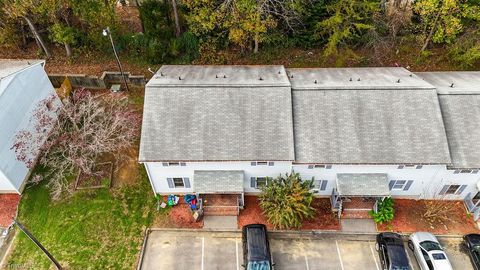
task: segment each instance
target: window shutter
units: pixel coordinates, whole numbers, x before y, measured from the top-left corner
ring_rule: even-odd
[[[449,186],[450,185],[444,185],[440,192],[439,191],[439,195],[445,195],[446,192]]]
[[[456,195],[460,195],[465,189],[467,186],[468,185],[461,185],[461,187],[457,190]]]
[[[411,186],[413,182],[413,180],[408,180],[406,184],[407,185],[405,185],[403,190],[406,191],[408,191]]]
[[[471,174],[472,173],[473,174],[477,174],[479,171],[477,168],[476,170],[472,170]]]
[[[392,189],[395,183],[395,180],[391,180],[390,182],[389,180],[389,190],[393,190]]]
[[[332,165],[327,165],[326,164],[325,169],[331,169],[332,167]]]
[[[274,166],[274,162],[268,162],[268,166]]]
[[[403,169],[404,167],[404,165],[400,165],[396,168],[399,169]]]
[[[183,177],[185,188],[191,188],[191,187],[190,183],[189,178],[185,177],[184,179]]]
[[[320,190],[324,191],[325,189],[326,191],[326,185],[327,187],[328,180],[322,180],[321,183]]]
[[[416,166],[416,169],[422,169],[423,167],[423,165],[420,165]]]
[[[163,167],[164,166],[168,166],[169,165],[168,162],[162,162]]]
[[[255,177],[251,177],[251,183],[250,183],[252,188],[256,188],[256,178]]]
[[[174,188],[174,186],[173,179],[171,178],[167,178],[168,187],[170,188]]]
[[[256,166],[256,162],[251,162],[251,166]]]
[[[313,169],[314,167],[314,165],[308,165],[308,169]]]
[[[452,173],[455,174],[459,174],[460,172],[460,170],[456,170]]]
[[[182,162],[181,161],[180,166],[186,166],[186,163]]]

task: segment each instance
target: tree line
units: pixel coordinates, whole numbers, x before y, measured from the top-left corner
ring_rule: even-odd
[[[72,49],[91,48],[100,50],[106,46],[106,42],[100,35],[102,27],[110,26],[117,37],[119,49],[151,62],[161,63],[175,61],[189,62],[198,57],[215,59],[220,51],[233,49],[242,54],[257,54],[264,48],[281,47],[322,48],[325,57],[338,57],[354,54],[355,48],[364,47],[372,49],[373,53],[405,43],[414,44],[418,49],[415,53],[427,55],[429,50],[436,47],[446,48],[451,58],[467,67],[472,67],[480,61],[480,0],[248,0],[148,0],[138,1],[143,33],[129,33],[122,28],[115,10],[116,0],[0,0],[0,41],[1,46],[24,46],[33,39],[48,58],[51,54],[48,49],[49,42],[64,46],[68,57],[72,56]]]

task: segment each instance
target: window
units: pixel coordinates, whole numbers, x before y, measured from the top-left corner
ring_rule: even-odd
[[[391,180],[389,183],[389,189],[392,190],[401,190],[405,191],[409,190],[409,189],[413,183],[413,180]]]
[[[315,180],[314,183],[314,189],[321,191],[325,191],[328,183],[328,180]]]
[[[423,165],[415,165],[411,164],[407,164],[405,165],[400,165],[396,168],[399,169],[422,169],[423,167]]]
[[[312,169],[331,169],[332,167],[332,165],[320,164],[312,164],[307,166],[309,167],[307,168]]]
[[[459,173],[471,173],[472,171],[473,170],[464,169],[459,171],[461,172]]]
[[[268,178],[266,177],[251,177],[251,187],[256,189],[260,189],[262,187],[266,186],[268,183]]]
[[[251,166],[274,166],[274,162],[270,161],[253,161],[255,162],[251,162]]]
[[[186,166],[186,163],[182,162],[162,162],[162,165],[166,167],[173,166]]]
[[[456,185],[444,185],[440,192],[438,193],[441,195],[460,195],[464,190],[467,186],[468,185],[458,185],[454,184]]]
[[[460,185],[450,185],[446,191],[445,194],[455,194],[460,187]]]
[[[185,185],[184,184],[183,178],[173,178],[174,187],[177,188],[184,188]]]
[[[176,177],[172,178],[167,178],[168,187],[172,189],[179,188],[189,188],[191,187],[190,183],[189,178],[185,177]]]

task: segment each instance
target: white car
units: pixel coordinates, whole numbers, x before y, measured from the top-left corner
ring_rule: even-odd
[[[408,247],[412,250],[421,269],[424,270],[453,270],[452,266],[449,260],[440,244],[437,239],[433,234],[426,232],[417,232],[410,235],[408,243]]]

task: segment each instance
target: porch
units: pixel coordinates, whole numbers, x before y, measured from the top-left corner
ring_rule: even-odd
[[[238,216],[240,209],[243,209],[244,203],[244,192],[243,188],[244,182],[244,172],[239,170],[237,171],[222,170],[200,171],[198,170],[194,172],[194,190],[199,199],[199,208],[205,216]]]
[[[333,190],[330,198],[332,210],[337,216],[339,218],[370,218],[368,212],[371,210],[377,211],[377,207],[378,201],[390,196],[390,192],[388,184],[388,179],[387,174],[373,173],[360,174],[348,173],[343,174],[337,174],[336,181],[336,186]]]
[[[464,203],[466,208],[469,212],[473,214],[473,217],[476,222],[480,217],[480,182],[478,183],[477,184],[477,192],[472,194],[473,193],[468,193],[466,197],[464,199]]]

